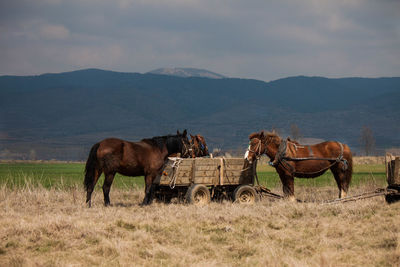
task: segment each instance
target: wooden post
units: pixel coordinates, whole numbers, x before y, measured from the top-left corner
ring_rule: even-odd
[[[192,159],[191,176],[190,181],[191,184],[194,183],[195,177],[196,165],[195,163],[196,159],[194,159],[196,158]]]
[[[400,157],[396,157],[391,154],[387,153],[385,158],[386,164],[386,169],[387,181],[389,186],[398,185],[400,185]]]
[[[400,185],[400,157],[396,157],[394,163],[394,176],[393,183],[397,185]]]
[[[385,157],[385,161],[386,175],[387,181],[390,186],[391,176],[391,168],[390,164],[392,155],[388,153],[387,153]]]
[[[220,185],[223,185],[224,171],[224,159],[222,158],[220,158],[220,165],[221,163],[220,168]]]

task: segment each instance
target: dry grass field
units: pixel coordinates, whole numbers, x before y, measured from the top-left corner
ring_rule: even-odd
[[[93,207],[89,209],[84,204],[84,192],[80,186],[62,190],[28,186],[14,190],[2,185],[0,190],[0,266],[189,266],[396,266],[400,266],[400,202],[388,206],[382,197],[355,202],[332,205],[323,205],[316,203],[292,203],[285,201],[270,201],[265,199],[255,205],[248,206],[229,203],[213,203],[201,207],[182,204],[164,204],[158,203],[145,207],[138,206],[143,197],[143,190],[111,188],[111,207],[104,208],[102,192],[97,190],[94,195]],[[299,197],[311,201],[320,201],[334,198],[337,193],[335,187],[298,187],[295,191]],[[350,188],[352,195],[374,188],[374,184]]]

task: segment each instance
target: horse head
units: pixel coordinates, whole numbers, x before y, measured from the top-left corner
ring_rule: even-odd
[[[208,148],[206,143],[204,137],[200,135],[194,135],[196,136],[190,135],[191,137],[190,143],[192,150],[192,157],[199,157],[208,156],[209,154]]]
[[[202,155],[205,156],[209,156],[208,146],[207,145],[205,141],[205,138],[203,136],[199,135],[196,136],[199,142],[200,148],[202,152]]]
[[[181,153],[181,157],[185,158],[190,157],[191,151],[191,146],[189,140],[187,136],[187,131],[186,129],[182,132],[184,133],[180,133],[178,129],[177,132],[177,137],[179,138],[178,147],[178,153]]]
[[[248,160],[250,164],[256,159],[260,157],[263,154],[267,154],[270,158],[271,156],[272,155],[268,155],[268,150],[269,152],[271,146],[279,146],[281,140],[279,136],[273,131],[274,132],[269,132],[259,131],[261,132],[256,132],[249,135],[249,145],[247,150],[245,154],[245,159],[247,159]]]

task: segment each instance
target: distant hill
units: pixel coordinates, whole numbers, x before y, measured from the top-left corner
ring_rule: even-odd
[[[355,151],[359,151],[360,130],[365,125],[371,128],[375,136],[377,150],[400,146],[400,78],[354,78],[332,79],[317,77],[291,77],[270,82],[256,80],[231,78],[217,79],[194,77],[185,78],[167,75],[111,72],[95,69],[84,70],[55,74],[46,74],[35,76],[0,76],[0,158],[85,159],[91,145],[104,138],[112,136],[133,140],[172,133],[187,128],[190,133],[200,133],[205,136],[210,148],[244,151],[248,142],[248,134],[263,129],[278,129],[283,137],[290,135],[290,125],[297,124],[303,137],[345,142]]]
[[[147,73],[152,74],[168,75],[180,77],[199,77],[217,79],[226,78],[225,76],[206,70],[202,69],[190,68],[160,68],[149,72]]]

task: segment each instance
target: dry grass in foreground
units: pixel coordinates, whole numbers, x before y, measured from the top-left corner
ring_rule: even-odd
[[[272,202],[265,200],[253,206],[245,206],[229,203],[214,203],[201,207],[179,204],[154,204],[148,207],[138,206],[143,196],[142,191],[133,190],[129,191],[112,189],[111,200],[114,206],[103,208],[102,192],[95,192],[93,208],[89,209],[84,205],[84,192],[80,188],[61,191],[27,187],[23,189],[13,190],[2,187],[0,191],[0,266],[81,266],[96,265],[109,266],[154,265],[177,266],[337,266],[400,266],[400,203],[388,206],[382,197],[350,203],[335,205],[322,205],[314,203],[291,203],[284,201]],[[297,192],[304,199],[312,195],[311,200],[329,199],[336,194],[336,188],[319,188],[312,191],[308,188],[298,188]],[[359,193],[367,188],[353,188],[351,194]]]

